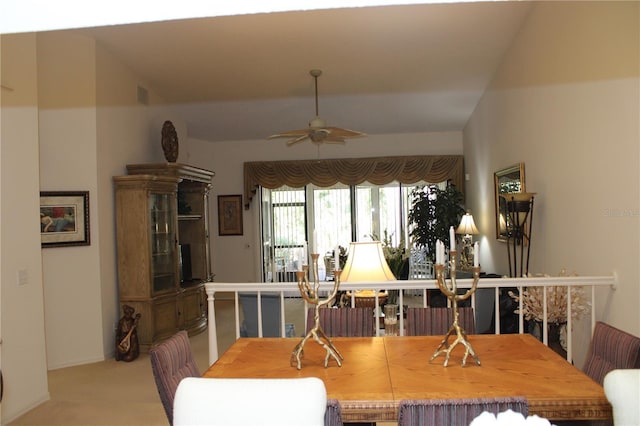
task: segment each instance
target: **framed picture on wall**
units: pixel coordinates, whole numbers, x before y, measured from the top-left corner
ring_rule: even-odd
[[[500,195],[511,193],[525,192],[525,175],[524,162],[519,163],[504,169],[494,172],[494,179],[496,214],[496,238],[500,241],[507,241],[507,213],[506,200]]]
[[[218,220],[219,234],[220,236],[231,235],[243,235],[243,223],[242,200],[242,195],[220,195],[218,198]]]
[[[90,245],[89,191],[60,191],[58,192],[40,192],[40,216],[41,244],[43,248],[50,247],[56,247]]]

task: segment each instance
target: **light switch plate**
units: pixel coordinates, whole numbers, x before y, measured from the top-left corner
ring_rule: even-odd
[[[17,273],[17,277],[18,285],[26,285],[28,282],[28,273],[27,269],[19,269]]]

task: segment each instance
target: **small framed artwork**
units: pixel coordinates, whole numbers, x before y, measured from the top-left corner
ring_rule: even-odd
[[[231,235],[243,235],[243,222],[242,199],[242,195],[220,195],[218,198],[218,220],[219,234],[220,236]]]
[[[89,208],[89,191],[60,191],[58,192],[40,192],[40,217],[41,243],[43,248],[52,247],[90,245]]]

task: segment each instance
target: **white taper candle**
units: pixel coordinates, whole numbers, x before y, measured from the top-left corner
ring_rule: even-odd
[[[473,266],[476,267],[480,266],[479,265],[479,246],[478,242],[475,242],[474,245],[474,262]]]
[[[303,250],[302,249],[298,249],[298,255],[297,253],[298,259],[297,266],[298,266],[297,270],[300,271],[302,271],[303,259],[303,253],[302,255]]]
[[[455,251],[456,249],[455,233],[454,228],[453,226],[450,226],[450,231],[449,229],[450,237],[450,251]]]
[[[308,263],[308,247],[307,242],[303,242],[303,260],[302,258],[303,265],[307,265]]]
[[[318,253],[317,248],[317,233],[315,229],[313,231],[312,254],[317,254]]]

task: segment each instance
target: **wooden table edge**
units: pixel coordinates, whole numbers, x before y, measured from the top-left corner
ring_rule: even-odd
[[[613,418],[612,409],[610,404],[599,399],[588,400],[560,401],[553,399],[543,400],[536,398],[537,399],[528,401],[529,407],[528,406],[529,415],[536,415],[551,420],[608,420]],[[563,415],[559,416],[560,412]]]
[[[343,422],[397,422],[398,410],[398,402],[393,400],[381,400],[373,402],[366,400],[345,400],[340,402]]]

